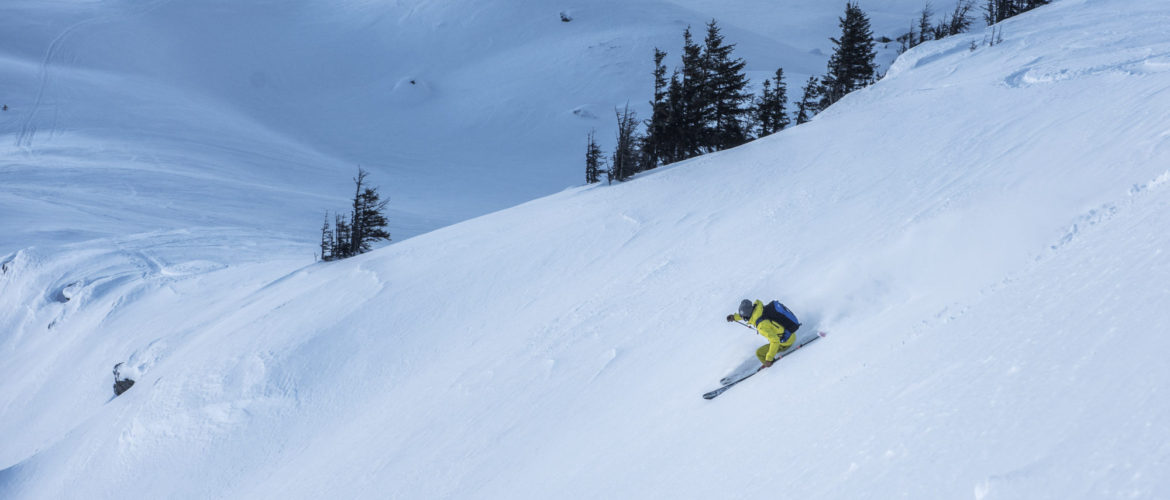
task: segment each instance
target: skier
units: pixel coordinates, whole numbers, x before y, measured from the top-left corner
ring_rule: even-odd
[[[754,327],[758,333],[768,339],[769,343],[762,346],[756,351],[757,357],[766,368],[772,366],[776,355],[792,346],[795,341],[795,331],[800,325],[795,321],[795,317],[788,309],[778,302],[774,301],[766,305],[759,300],[752,301],[745,299],[740,304],[738,313],[726,316],[727,321],[746,321],[748,325]],[[790,328],[783,326],[782,321],[789,324]]]

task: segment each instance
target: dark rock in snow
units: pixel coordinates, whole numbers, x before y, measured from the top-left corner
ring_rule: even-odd
[[[113,389],[116,396],[120,395],[134,385],[135,381],[127,377],[120,373],[120,369],[123,363],[119,363],[114,366],[113,372],[115,379]]]

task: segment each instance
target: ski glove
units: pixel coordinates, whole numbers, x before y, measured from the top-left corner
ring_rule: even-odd
[[[734,315],[728,315],[726,319],[728,323],[734,321]]]

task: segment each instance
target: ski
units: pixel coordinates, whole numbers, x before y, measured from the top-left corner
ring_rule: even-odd
[[[727,385],[746,377],[747,373],[740,374],[736,373],[723,378],[719,381],[720,385]],[[761,368],[757,367],[754,371],[758,371]]]
[[[733,376],[725,377],[721,382],[722,386],[719,388],[704,394],[702,398],[710,400],[718,396],[733,386],[757,373],[763,369],[763,364],[761,366],[740,376]],[[826,336],[828,332],[818,331],[816,335],[777,356],[773,362],[777,362],[801,348],[818,339]]]
[[[720,385],[726,385],[750,376],[755,373],[753,372],[734,374],[727,376],[720,380]],[[828,333],[819,331],[818,332],[817,336],[812,337],[799,345],[796,348],[806,345],[816,339],[824,336]],[[786,351],[779,354],[776,359],[777,361],[790,352],[794,351],[795,349],[790,350],[792,351]],[[757,367],[755,371],[757,371],[762,368]]]

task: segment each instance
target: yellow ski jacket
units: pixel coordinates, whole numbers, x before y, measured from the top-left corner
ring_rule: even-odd
[[[794,343],[796,335],[789,335],[785,341],[782,341],[786,332],[785,328],[777,322],[770,320],[759,320],[763,314],[764,304],[759,300],[755,300],[753,311],[750,318],[743,318],[739,313],[732,315],[736,321],[746,321],[750,325],[755,327],[758,333],[768,339],[769,343],[769,348],[765,357],[765,361],[774,361],[776,354],[782,349],[786,349]]]

